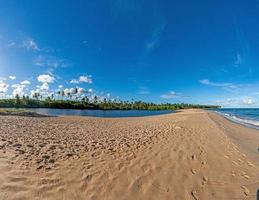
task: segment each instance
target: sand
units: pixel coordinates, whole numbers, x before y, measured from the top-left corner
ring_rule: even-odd
[[[259,184],[259,130],[248,128],[231,122],[211,112],[200,110],[187,110],[174,114],[136,118],[112,118],[108,119],[88,117],[48,117],[44,118],[13,116],[0,116],[0,199],[47,199],[54,200],[65,199],[69,200],[92,199],[108,200],[145,199],[149,200],[166,199],[186,200],[209,199],[256,199],[256,195]]]

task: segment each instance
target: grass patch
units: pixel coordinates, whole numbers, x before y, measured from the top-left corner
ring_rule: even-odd
[[[7,115],[11,116],[9,115],[14,116],[19,116],[34,117],[46,117],[48,116],[44,115],[34,112],[24,109],[17,109],[13,108],[7,109],[0,108],[0,115],[9,116]]]

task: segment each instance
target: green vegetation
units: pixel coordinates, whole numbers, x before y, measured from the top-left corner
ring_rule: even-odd
[[[23,116],[38,117],[42,117],[46,115],[37,114],[39,113],[32,112],[25,109],[16,109],[13,108],[9,109],[0,109],[0,115],[8,115]]]
[[[5,108],[47,108],[70,109],[91,109],[98,110],[96,109],[103,110],[174,110],[192,108],[202,108],[206,109],[213,108],[218,108],[218,106],[208,105],[203,105],[187,104],[183,103],[177,104],[164,103],[160,104],[148,103],[140,101],[126,101],[110,100],[104,99],[100,100],[95,96],[91,102],[87,96],[79,100],[74,100],[70,99],[64,100],[57,100],[53,98],[49,97],[46,99],[40,99],[36,97],[30,98],[27,96],[20,97],[17,95],[15,99],[0,99],[0,107]]]

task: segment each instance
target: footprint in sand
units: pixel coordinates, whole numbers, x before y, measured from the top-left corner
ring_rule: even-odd
[[[196,174],[197,173],[195,169],[191,169],[191,173],[194,174]]]
[[[175,129],[180,129],[183,128],[179,126],[175,126]]]
[[[202,185],[205,185],[208,181],[208,177],[204,176],[203,175],[202,181]]]
[[[232,162],[233,164],[238,165],[239,165],[237,162],[233,161]]]
[[[250,167],[254,167],[254,166],[251,162],[247,161],[247,163]]]
[[[199,199],[197,193],[197,192],[198,191],[194,190],[190,192],[192,193],[191,194],[194,199],[197,200]]]
[[[241,188],[242,188],[245,195],[248,196],[250,192],[251,191],[247,190],[249,189],[244,186],[241,186]]]
[[[234,178],[236,175],[237,174],[233,171],[232,170],[231,174]]]
[[[241,174],[244,178],[249,179],[251,177],[249,176],[248,176],[246,172],[242,171]]]
[[[251,178],[247,175],[243,175],[243,177],[247,178],[245,179],[249,179]]]
[[[229,159],[229,156],[225,155],[223,156],[227,159]]]

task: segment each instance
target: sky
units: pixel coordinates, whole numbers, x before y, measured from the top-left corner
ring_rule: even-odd
[[[36,92],[40,93],[45,97],[63,89],[66,93],[73,93],[77,87],[80,96],[88,95],[90,97],[96,95],[101,98],[129,100],[139,100],[158,103],[175,103],[216,104],[225,107],[259,107],[259,0],[244,1],[238,0],[223,1],[217,0],[207,1],[199,0],[193,1],[181,0],[79,0],[75,1],[55,0],[50,1],[42,0],[35,1],[31,0],[17,1],[0,0],[0,98],[13,98],[16,94],[23,95],[32,95]]]

